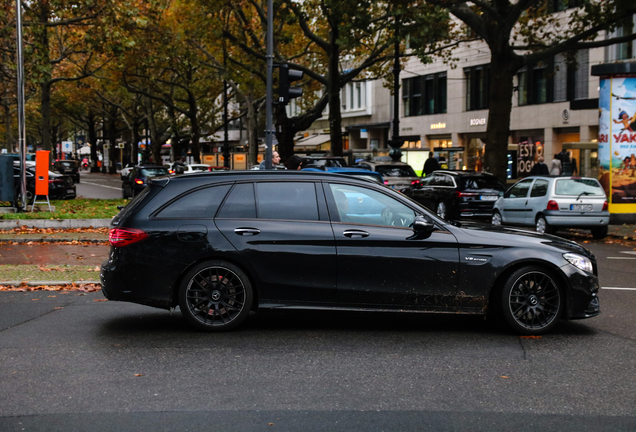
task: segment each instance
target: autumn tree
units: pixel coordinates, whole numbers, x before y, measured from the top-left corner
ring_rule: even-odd
[[[553,57],[558,54],[584,49],[600,47],[636,39],[636,33],[627,36],[603,39],[598,37],[602,31],[610,31],[626,18],[636,13],[636,4],[631,0],[612,0],[577,2],[580,7],[556,13],[552,13],[551,6],[555,3],[544,0],[497,0],[493,1],[427,0],[432,4],[442,7],[463,23],[479,38],[487,44],[491,55],[488,103],[489,111],[484,168],[505,182],[507,163],[506,155],[509,136],[514,80],[516,73],[522,68]]]

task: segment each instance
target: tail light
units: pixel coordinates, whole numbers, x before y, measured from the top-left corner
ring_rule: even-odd
[[[412,185],[419,185],[420,183],[420,181],[418,180],[413,180],[411,184]]]
[[[386,185],[390,184],[389,183],[388,180],[385,180],[384,183]]]
[[[608,210],[608,205],[607,201],[604,201],[602,209],[602,211],[604,211]]]
[[[140,185],[144,184],[144,181],[140,179],[135,179],[135,183]]]
[[[473,197],[481,195],[478,193],[469,193],[465,192],[455,191],[455,195],[457,198],[468,197]]]
[[[148,237],[147,233],[140,229],[128,228],[125,229],[121,228],[112,228],[109,233],[109,240],[111,245],[115,247],[123,247],[135,243],[144,239]]]
[[[174,174],[175,172],[175,171],[171,169],[172,170],[168,170],[169,174]]]
[[[547,205],[546,210],[559,210],[558,204],[556,201],[552,200],[550,200]]]

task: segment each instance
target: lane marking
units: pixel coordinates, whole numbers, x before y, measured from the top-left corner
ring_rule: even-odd
[[[601,287],[601,289],[610,290],[623,290],[636,291],[636,288],[632,288],[614,287]]]
[[[636,260],[636,257],[605,257],[608,259],[625,260]]]
[[[635,255],[636,255],[636,251],[620,251],[620,253]]]
[[[79,184],[88,184],[102,187],[107,188],[118,190],[121,190],[121,188],[114,187],[110,186],[102,185],[103,184],[94,183],[83,181]],[[636,259],[635,257],[634,259]]]

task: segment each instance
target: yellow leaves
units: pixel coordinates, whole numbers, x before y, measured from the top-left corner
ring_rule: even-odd
[[[528,335],[526,336],[519,336],[519,338],[524,339],[541,339],[542,337],[543,336]]]
[[[55,285],[29,286],[24,281],[20,286],[0,285],[0,291],[24,292],[39,291],[79,291],[83,293],[94,292],[101,290],[101,284],[79,284],[71,283],[73,284]],[[66,294],[62,292],[61,294]]]

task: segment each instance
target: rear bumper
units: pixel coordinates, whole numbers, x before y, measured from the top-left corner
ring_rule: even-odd
[[[554,210],[556,211],[544,211],[544,214],[548,223],[553,226],[582,227],[597,227],[606,226],[609,224],[610,216],[608,211],[586,214],[565,214],[562,212]]]

